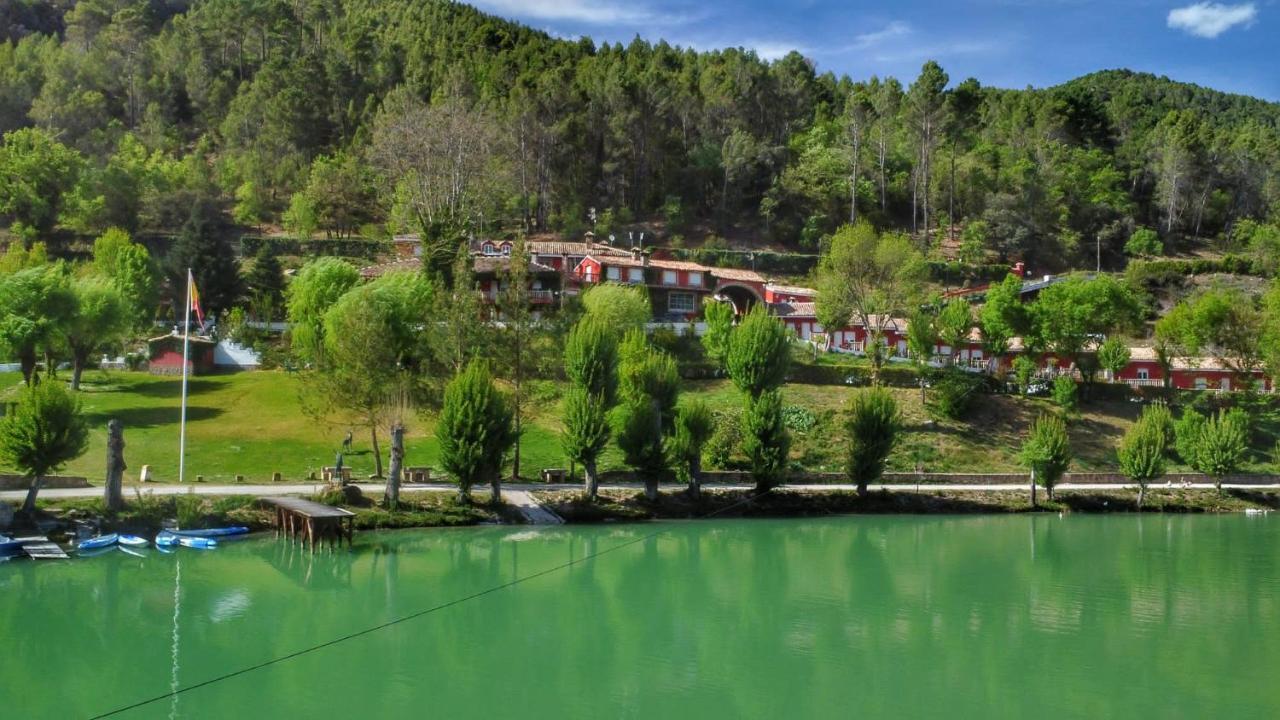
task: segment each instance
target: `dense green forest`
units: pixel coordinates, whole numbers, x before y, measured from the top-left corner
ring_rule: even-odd
[[[952,77],[931,61],[916,78],[855,79],[820,73],[798,53],[770,63],[741,48],[702,52],[637,39],[626,46],[559,39],[456,3],[418,0],[10,0],[0,7],[0,207],[13,235],[29,242],[67,232],[90,236],[114,225],[132,231],[174,231],[197,209],[216,208],[225,224],[342,236],[416,230],[443,239],[469,232],[624,230],[642,223],[676,244],[715,235],[735,241],[814,250],[839,226],[855,218],[911,232],[924,249],[946,248],[966,259],[1027,259],[1040,268],[1118,266],[1127,254],[1150,255],[1250,242],[1280,216],[1280,105],[1123,70],[1099,72],[1049,89],[1003,90]]]

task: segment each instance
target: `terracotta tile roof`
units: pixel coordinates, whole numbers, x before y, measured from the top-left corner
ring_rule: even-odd
[[[510,256],[482,256],[474,258],[473,271],[479,273],[499,272],[510,267]],[[559,272],[555,268],[530,260],[529,265],[529,271],[535,273],[550,273],[554,274]]]
[[[585,256],[594,254],[604,256],[630,256],[629,251],[597,243],[566,241],[528,241],[525,246],[529,252],[535,254],[562,255],[578,255]]]
[[[716,267],[707,269],[715,278],[743,282],[747,282],[766,283],[766,278],[755,271],[742,269],[730,268],[722,268]]]
[[[600,256],[594,255],[588,256],[603,266],[638,267],[648,267],[709,273],[714,274],[715,269],[707,267],[697,263],[681,261],[653,259],[645,260],[635,258],[629,255],[623,256]]]
[[[376,264],[364,267],[359,270],[361,276],[366,280],[376,278],[391,272],[406,271],[418,271],[422,268],[421,258],[405,258]]]
[[[770,283],[765,286],[768,291],[776,293],[808,296],[812,297],[816,297],[817,293],[815,289],[805,287],[784,285]]]
[[[793,303],[786,302],[782,303],[773,303],[769,305],[770,312],[779,317],[795,317],[816,318],[816,308],[815,303],[809,302],[795,302]]]

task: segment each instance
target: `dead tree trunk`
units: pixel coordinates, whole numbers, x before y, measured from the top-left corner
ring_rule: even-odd
[[[599,486],[596,461],[592,460],[584,463],[584,490],[586,495],[589,500],[594,502],[598,497],[598,490]]]
[[[123,473],[127,466],[124,459],[124,451],[123,426],[120,420],[114,418],[108,422],[107,431],[107,457],[106,476],[104,492],[104,503],[108,512],[117,512],[124,509],[122,490],[122,483]]]
[[[397,423],[390,429],[391,447],[389,474],[385,489],[384,504],[388,509],[395,510],[398,506],[404,454],[404,426]]]
[[[695,454],[689,460],[689,492],[692,498],[696,499],[700,498],[701,484],[701,459],[700,454]]]
[[[1034,466],[1030,473],[1030,496],[1032,509],[1033,508],[1037,507],[1037,499],[1036,476]]]

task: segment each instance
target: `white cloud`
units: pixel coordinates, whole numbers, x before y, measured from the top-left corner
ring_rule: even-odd
[[[529,18],[548,21],[574,21],[599,25],[622,24],[659,23],[663,24],[679,22],[681,18],[656,12],[641,3],[625,3],[605,0],[474,0],[474,4],[486,10],[502,15]]]
[[[1212,39],[1238,25],[1249,27],[1257,20],[1257,6],[1252,2],[1233,5],[1208,2],[1200,2],[1188,6],[1171,10],[1167,18],[1168,27],[1181,30],[1199,37]]]
[[[769,61],[779,60],[794,50],[803,54],[806,52],[805,48],[785,42],[766,41],[744,42],[744,46],[755,51],[762,60]]]
[[[908,23],[900,21],[893,21],[880,30],[858,35],[854,39],[853,47],[868,47],[877,45],[887,40],[903,37],[911,34],[913,30]]]

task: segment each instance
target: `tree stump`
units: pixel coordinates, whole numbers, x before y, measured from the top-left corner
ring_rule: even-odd
[[[108,422],[107,431],[107,454],[106,477],[104,493],[104,500],[106,508],[109,512],[117,512],[124,509],[122,489],[123,472],[127,467],[124,458],[124,451],[123,426],[120,420],[113,419]]]

